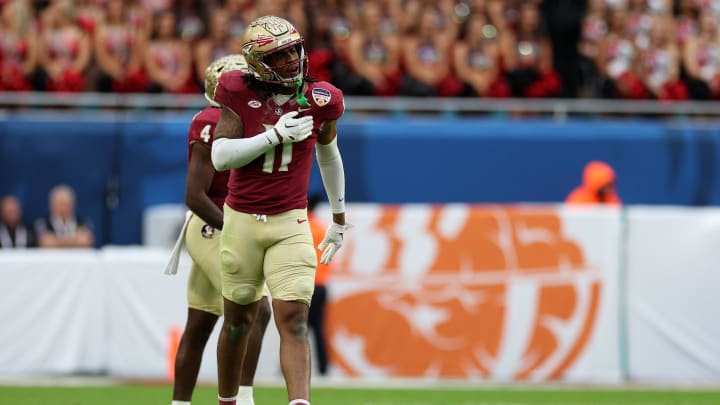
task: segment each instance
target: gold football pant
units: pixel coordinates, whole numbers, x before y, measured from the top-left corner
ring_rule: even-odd
[[[221,293],[220,237],[221,232],[208,225],[197,215],[193,214],[186,231],[186,245],[192,261],[187,290],[189,307],[222,316],[223,304]]]
[[[258,301],[261,297],[263,281],[267,283],[272,298],[284,301],[299,301],[309,305],[313,293],[315,272],[317,261],[306,209],[297,209],[274,215],[259,215],[237,212],[225,204],[224,213],[224,227],[221,238],[220,257],[222,272],[222,295],[232,302],[243,305]]]

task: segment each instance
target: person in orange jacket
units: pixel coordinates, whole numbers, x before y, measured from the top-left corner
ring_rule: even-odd
[[[308,325],[312,331],[314,336],[315,348],[318,370],[319,374],[323,376],[327,375],[328,364],[328,360],[325,331],[325,319],[327,292],[326,285],[330,270],[329,265],[320,263],[322,251],[316,250],[318,263],[315,278],[315,285],[309,310]],[[327,224],[323,222],[314,215],[314,209],[320,200],[320,196],[315,194],[308,195],[308,217],[315,246],[317,247],[322,240],[326,230]]]
[[[585,165],[583,173],[583,183],[574,189],[566,198],[565,202],[569,204],[602,204],[619,205],[622,203],[615,189],[616,179],[616,175],[614,169],[606,163],[601,161],[592,161]]]

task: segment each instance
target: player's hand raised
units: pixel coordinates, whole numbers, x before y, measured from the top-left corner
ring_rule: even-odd
[[[296,111],[292,111],[281,116],[273,128],[281,138],[281,143],[293,143],[302,141],[308,138],[312,134],[313,124],[313,117],[309,115],[298,118],[294,118],[299,113]]]

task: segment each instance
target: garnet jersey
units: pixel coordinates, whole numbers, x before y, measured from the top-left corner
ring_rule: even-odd
[[[212,144],[215,127],[219,119],[221,112],[221,108],[208,107],[198,113],[193,117],[188,134],[188,162],[192,153],[192,145],[197,142],[205,143],[210,149]],[[229,175],[228,171],[219,172],[215,171],[211,186],[207,193],[210,199],[222,210],[228,190],[227,186]]]
[[[243,137],[252,137],[273,127],[281,115],[293,111],[299,111],[297,118],[307,115],[312,115],[314,119],[313,135],[304,141],[277,145],[245,166],[231,170],[227,204],[237,211],[254,214],[275,214],[294,209],[306,208],[309,183],[317,134],[323,122],[337,120],[344,112],[343,93],[328,82],[306,82],[304,93],[310,103],[308,107],[299,106],[294,97],[280,106],[272,99],[265,99],[257,92],[248,88],[241,71],[230,71],[221,76],[214,95],[214,100],[232,110],[242,121]]]

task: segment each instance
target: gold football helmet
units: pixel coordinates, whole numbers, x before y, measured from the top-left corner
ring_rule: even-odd
[[[249,72],[247,64],[243,55],[239,54],[230,54],[217,59],[214,61],[206,68],[204,81],[205,97],[213,106],[220,106],[214,100],[215,91],[221,75],[226,72],[234,70],[240,70],[246,73]]]
[[[250,72],[260,81],[279,84],[291,87],[297,87],[307,72],[307,59],[303,45],[304,39],[290,22],[282,18],[274,16],[265,16],[252,21],[246,29],[243,38],[243,53],[248,64]],[[272,53],[286,49],[293,46],[297,47],[298,60],[281,66],[270,66],[265,62],[265,58]],[[292,77],[283,77],[277,72],[291,67],[299,63],[298,73]]]

